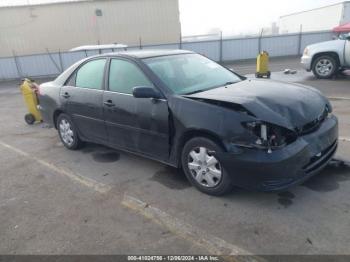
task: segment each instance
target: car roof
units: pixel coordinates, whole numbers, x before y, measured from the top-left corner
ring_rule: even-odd
[[[77,62],[70,67],[55,79],[54,82],[59,85],[62,85],[76,68],[85,61],[99,57],[130,57],[140,59],[156,57],[175,55],[186,54],[191,54],[195,53],[190,51],[184,50],[172,50],[170,49],[166,50],[157,49],[153,50],[143,50],[123,51],[110,53],[106,53],[89,57],[86,58]]]
[[[193,53],[193,52],[186,50],[172,50],[168,49],[168,50],[155,49],[153,50],[141,50],[123,51],[110,53],[106,53],[99,56],[112,56],[110,57],[117,56],[124,56],[142,59],[163,56],[175,55],[184,54],[189,54]]]

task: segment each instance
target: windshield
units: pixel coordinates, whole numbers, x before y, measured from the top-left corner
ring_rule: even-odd
[[[221,86],[234,83],[241,81],[239,77],[232,72],[218,64],[198,54],[186,54],[182,55],[178,55],[158,57],[145,59],[143,60],[158,77],[176,94],[188,94],[195,93]]]

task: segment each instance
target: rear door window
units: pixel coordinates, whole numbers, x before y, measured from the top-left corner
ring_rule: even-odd
[[[76,74],[75,81],[75,85],[76,87],[92,89],[102,89],[103,80],[104,76],[104,72],[106,61],[106,59],[99,59],[97,60],[89,61],[79,68]]]

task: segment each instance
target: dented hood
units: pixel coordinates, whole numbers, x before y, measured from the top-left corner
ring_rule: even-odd
[[[189,98],[214,100],[227,102],[240,105],[253,114],[260,120],[283,126],[290,129],[300,127],[318,118],[324,111],[328,100],[317,90],[313,88],[297,84],[291,84],[282,82],[266,80],[246,80],[237,83],[190,95],[186,96]]]

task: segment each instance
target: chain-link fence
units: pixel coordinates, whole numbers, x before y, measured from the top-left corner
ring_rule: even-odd
[[[144,49],[181,49],[190,50],[204,55],[215,61],[220,62],[249,59],[255,58],[258,53],[263,50],[268,51],[271,57],[284,56],[292,56],[301,55],[305,47],[310,44],[324,41],[331,40],[333,35],[332,32],[326,31],[320,32],[313,32],[294,34],[240,38],[221,39],[204,41],[188,42],[182,42],[170,44],[156,45],[152,45],[128,47],[127,50]],[[103,49],[94,51],[60,52],[52,53],[48,52],[41,54],[17,56],[14,51],[13,57],[8,57],[0,58],[0,80],[16,79],[26,77],[50,77],[58,75],[75,62],[86,57],[103,53],[115,52],[120,50]]]

